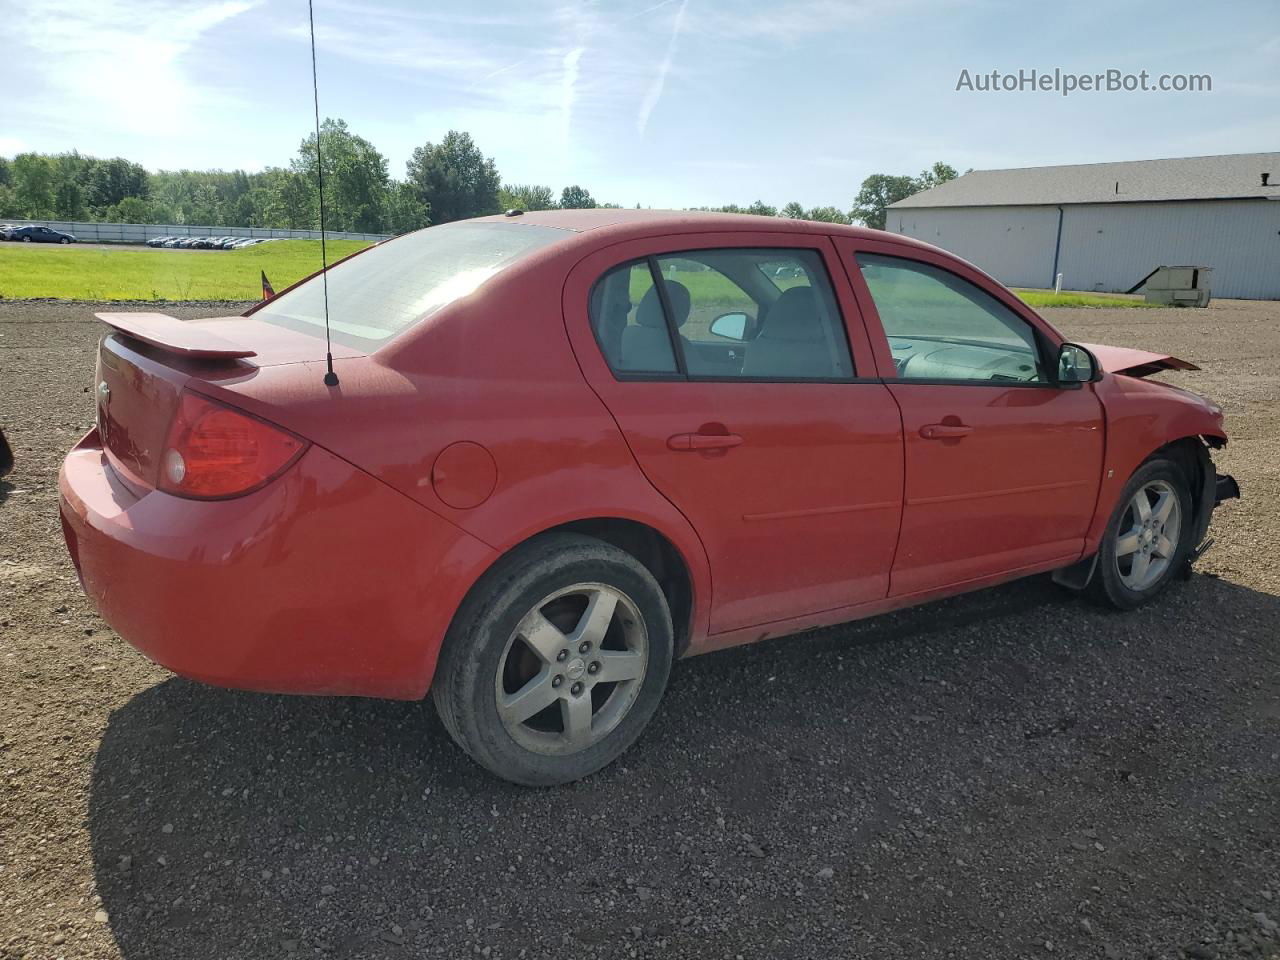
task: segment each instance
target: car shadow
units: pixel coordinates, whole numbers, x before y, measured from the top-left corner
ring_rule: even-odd
[[[668,696],[650,731],[621,761],[587,781],[551,790],[520,789],[484,774],[451,743],[429,703],[254,695],[170,679],[137,695],[111,715],[92,770],[88,814],[96,887],[123,957],[408,956],[426,955],[504,957],[623,952],[629,943],[691,956],[790,955],[778,945],[834,925],[851,944],[917,944],[939,935],[953,948],[983,928],[1025,953],[1022,910],[1054,909],[1067,916],[1098,868],[1056,854],[1064,824],[1127,816],[1123,830],[1158,832],[1160,815],[1199,787],[1223,745],[1185,739],[1174,759],[1148,731],[1154,717],[1169,738],[1201,719],[1177,712],[1189,691],[1217,717],[1276,709],[1275,671],[1264,690],[1242,678],[1271,654],[1260,631],[1280,622],[1280,599],[1203,575],[1168,596],[1159,629],[1147,635],[1142,614],[1107,613],[1038,578],[872,620],[678,663]],[[977,865],[985,894],[948,900],[918,879],[962,861]],[[814,863],[835,863],[837,876],[806,905],[790,891],[813,887]],[[905,834],[907,805],[936,812],[945,843],[924,826]],[[877,913],[877,898],[863,899],[858,861],[896,901]],[[1280,810],[1274,792],[1252,795],[1250,822]],[[1139,777],[1162,785],[1152,809],[1131,796]],[[1011,892],[1007,903],[989,895],[988,882]],[[1206,646],[1233,657],[1200,657]]]

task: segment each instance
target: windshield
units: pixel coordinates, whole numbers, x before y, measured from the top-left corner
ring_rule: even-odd
[[[329,269],[328,274],[329,319],[333,338],[363,348],[388,339],[423,318],[477,289],[483,282],[527,254],[569,235],[565,230],[542,226],[496,223],[457,223],[433,227],[385,242]],[[323,332],[325,285],[319,276],[273,299],[254,313],[254,318],[310,333]]]

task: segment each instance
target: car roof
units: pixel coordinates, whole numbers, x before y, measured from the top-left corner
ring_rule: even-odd
[[[502,214],[478,218],[471,222],[520,223],[557,228],[580,233],[607,233],[609,243],[632,238],[703,232],[748,232],[759,231],[819,235],[837,235],[872,240],[888,240],[917,248],[935,250],[933,246],[903,235],[863,227],[790,218],[719,212],[638,209],[592,208],[585,209],[532,211],[513,216]]]

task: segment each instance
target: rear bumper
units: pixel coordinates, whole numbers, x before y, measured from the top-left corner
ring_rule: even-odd
[[[478,571],[488,565],[493,551],[461,530],[334,455],[313,446],[283,476],[259,491],[236,499],[210,502],[186,500],[155,491],[138,496],[120,482],[105,459],[95,430],[67,456],[60,474],[60,509],[67,545],[87,595],[118,634],[158,664],[195,680],[228,687],[286,693],[341,694],[411,699],[425,695],[450,617]]]

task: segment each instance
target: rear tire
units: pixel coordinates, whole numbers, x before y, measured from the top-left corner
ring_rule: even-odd
[[[673,652],[673,629],[667,601],[654,577],[637,559],[610,544],[576,534],[547,534],[515,549],[484,576],[463,602],[446,637],[431,692],[445,729],[465,752],[495,775],[525,786],[551,786],[584,778],[612,762],[636,740],[658,707],[668,679]]]
[[[1154,458],[1143,464],[1131,477],[1107,526],[1099,552],[1098,563],[1090,588],[1093,599],[1123,610],[1135,609],[1156,597],[1183,568],[1194,545],[1191,541],[1194,526],[1192,500],[1187,478],[1178,465],[1168,459]]]

